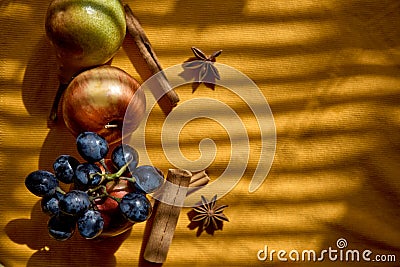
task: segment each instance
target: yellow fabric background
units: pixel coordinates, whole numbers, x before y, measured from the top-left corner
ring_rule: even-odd
[[[338,238],[346,238],[349,249],[370,249],[376,254],[395,254],[400,261],[399,201],[400,197],[400,107],[400,2],[391,0],[282,0],[172,1],[138,0],[128,2],[140,20],[163,66],[174,66],[192,55],[189,47],[197,46],[208,54],[223,48],[218,61],[240,70],[251,78],[261,89],[273,112],[277,131],[277,144],[275,158],[267,179],[255,193],[248,193],[248,186],[258,159],[257,150],[260,141],[256,131],[251,140],[252,155],[245,175],[237,186],[218,203],[230,205],[225,212],[231,221],[212,236],[205,233],[196,238],[196,231],[188,229],[187,208],[182,211],[165,266],[344,266],[339,262],[325,261],[320,263],[265,261],[257,261],[257,251],[268,245],[269,249],[298,250],[335,248]],[[36,169],[50,169],[53,160],[61,153],[75,154],[74,139],[61,123],[47,127],[47,117],[57,85],[57,69],[53,52],[44,35],[44,19],[48,0],[28,0],[24,1],[2,0],[0,4],[0,135],[1,139],[0,164],[0,263],[7,267],[22,266],[138,266],[145,223],[136,225],[127,236],[106,243],[85,241],[77,236],[64,243],[53,241],[47,236],[46,217],[40,211],[39,200],[25,189],[23,182],[26,175]],[[183,101],[196,97],[208,96],[234,105],[251,133],[255,121],[243,103],[233,101],[226,89],[217,87],[214,92],[202,85],[193,95],[189,86],[176,89]],[[216,130],[210,137],[224,136],[223,129],[211,122],[195,121],[182,130],[181,143],[194,143],[193,149],[185,147],[184,152],[194,159],[198,156],[197,142],[210,135],[209,130],[212,125]],[[210,178],[218,177],[230,152],[221,137],[216,142],[219,148],[216,162],[210,168]],[[140,79],[122,48],[113,63]],[[164,169],[171,168],[162,156],[154,163]],[[158,131],[148,136],[150,142],[159,143]],[[189,135],[195,128],[199,129],[194,136]],[[382,266],[399,266],[394,263],[387,263]],[[368,266],[381,266],[375,262]],[[347,265],[359,266],[356,262]]]

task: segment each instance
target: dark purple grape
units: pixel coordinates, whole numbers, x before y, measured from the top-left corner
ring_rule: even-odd
[[[100,175],[96,173],[101,173],[101,171],[100,167],[95,164],[91,163],[82,163],[76,168],[75,175],[74,184],[76,188],[76,189],[80,190],[85,191],[100,184],[102,177],[101,175]]]
[[[83,215],[79,217],[77,222],[78,230],[82,237],[86,238],[87,239],[92,239],[97,237],[102,233],[104,225],[104,221],[99,211],[88,209]]]
[[[41,207],[43,212],[51,216],[56,215],[59,213],[59,205],[58,207],[59,200],[63,195],[62,193],[58,192],[56,192],[56,193],[50,196],[46,196],[42,198],[41,203]]]
[[[71,215],[73,216],[82,214],[88,209],[90,205],[90,201],[89,197],[87,193],[79,190],[71,190],[62,197],[59,201],[59,210],[65,214]]]
[[[50,236],[55,239],[59,241],[63,241],[67,240],[72,237],[72,236],[75,231],[76,226],[76,222],[74,218],[70,216],[61,214],[59,214],[51,217],[48,222],[48,231]]]
[[[41,197],[52,195],[56,192],[56,188],[58,187],[58,181],[55,176],[55,175],[47,171],[43,170],[38,170],[31,173],[26,177],[25,181],[25,185],[28,190],[35,195]]]
[[[164,178],[162,172],[158,169],[152,166],[148,165],[143,165],[138,167],[133,171],[132,176],[135,178],[137,186],[138,186],[144,191],[147,193],[151,193],[156,191],[157,190],[162,186],[164,182]]]
[[[139,159],[139,155],[136,149],[127,144],[119,144],[113,151],[111,155],[111,159],[114,165],[117,169],[121,168],[129,162],[128,168],[131,172],[137,167]]]
[[[132,192],[140,193],[141,194],[145,195],[148,194],[144,191],[143,190],[137,183],[138,182],[130,182],[130,185],[133,190]]]
[[[109,150],[108,142],[101,136],[94,132],[81,132],[76,139],[77,149],[80,155],[87,161],[91,163],[97,162],[105,158]]]
[[[75,158],[69,155],[62,155],[57,158],[53,164],[53,170],[54,168],[56,178],[60,181],[64,183],[68,184],[72,183],[75,175],[75,170],[78,165],[79,165],[79,161]]]
[[[119,204],[119,208],[125,218],[132,222],[139,223],[137,222],[142,222],[146,220],[150,217],[152,211],[152,207],[150,201],[146,197],[146,196],[140,193],[130,192],[125,195],[121,200]]]

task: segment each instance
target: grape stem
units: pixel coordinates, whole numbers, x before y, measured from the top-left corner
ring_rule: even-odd
[[[89,194],[90,194],[97,191],[97,190],[102,189],[104,194],[105,191],[106,193],[106,186],[104,185],[100,185],[94,188],[89,189],[87,192]]]
[[[66,192],[58,186],[56,188],[56,192],[58,192],[64,195],[66,194]]]
[[[116,197],[111,195],[107,192],[106,187],[105,185],[100,185],[96,187],[88,190],[88,194],[98,191],[100,189],[102,190],[102,194],[98,195],[92,196],[89,197],[92,202],[97,199],[102,199],[100,198],[108,197],[119,203],[121,202],[121,198]]]
[[[94,173],[89,175],[92,180],[95,175],[100,175],[102,178],[99,184],[99,185],[94,188],[88,190],[87,192],[89,195],[99,190],[101,190],[101,194],[90,196],[90,200],[92,201],[106,197],[108,197],[114,200],[119,203],[121,202],[121,198],[116,197],[108,194],[106,187],[103,183],[107,181],[115,181],[119,180],[119,179],[128,181],[133,183],[137,180],[133,177],[127,177],[121,176],[127,171],[129,164],[134,160],[132,159],[123,166],[115,173],[110,173],[103,159],[100,162],[103,166],[106,172],[104,173]]]
[[[115,173],[110,173],[109,171],[103,174],[104,173],[97,173],[91,174],[91,178],[95,176],[95,175],[99,175],[102,176],[102,180],[100,182],[101,185],[104,181],[118,180],[117,179],[125,178],[123,179],[126,180],[128,179],[124,179],[129,177],[121,177],[123,173],[125,173],[128,168],[129,164],[134,160],[132,159],[123,166]],[[135,180],[133,177],[133,182],[135,182]]]
[[[106,164],[104,159],[101,159],[99,162],[105,170],[106,173],[110,173],[110,172]]]
[[[136,181],[135,177],[124,177],[122,176],[118,178],[121,180],[125,180],[132,183],[135,183]]]

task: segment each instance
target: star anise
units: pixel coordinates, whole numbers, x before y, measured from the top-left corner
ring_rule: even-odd
[[[215,90],[215,81],[216,79],[220,80],[220,75],[218,70],[213,63],[216,62],[216,58],[222,53],[222,50],[217,51],[212,54],[208,56],[202,51],[195,47],[191,47],[192,50],[195,56],[195,57],[190,58],[185,62],[183,63],[184,73],[181,73],[181,76],[185,76],[188,80],[193,79],[195,80],[192,85],[192,92],[196,92],[195,91],[201,83],[204,83],[206,87],[211,88],[209,89]]]
[[[219,206],[217,208],[216,203],[217,195],[215,195],[210,202],[203,196],[201,196],[202,201],[202,205],[194,208],[194,210],[197,214],[192,219],[192,221],[198,222],[202,222],[203,226],[203,230],[210,226],[216,231],[219,227],[217,223],[218,221],[222,222],[225,221],[229,221],[229,220],[223,213],[224,209],[229,206],[225,205]]]

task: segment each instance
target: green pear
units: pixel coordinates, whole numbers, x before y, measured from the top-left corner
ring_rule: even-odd
[[[91,67],[104,64],[111,60],[120,48],[125,37],[126,31],[126,24],[124,8],[119,0],[53,0],[48,7],[45,24],[46,34],[55,48],[60,67],[70,75],[63,75],[66,76],[72,75],[76,72]]]

